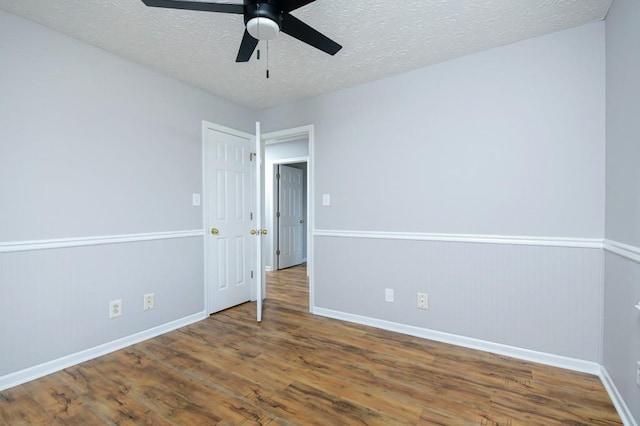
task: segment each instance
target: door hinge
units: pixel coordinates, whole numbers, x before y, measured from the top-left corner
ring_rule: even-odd
[[[254,271],[251,271],[251,279],[255,278],[254,277]]]
[[[277,254],[278,256],[281,254],[280,250],[277,250],[276,252],[276,256]]]
[[[250,212],[250,220],[253,220],[253,212]]]
[[[254,157],[255,159],[256,154],[257,153],[250,152],[250,161],[253,161]]]
[[[276,173],[276,179],[280,179],[281,177],[282,176],[278,173],[277,175]]]
[[[280,212],[277,212],[276,215],[277,218],[280,218],[281,215]]]

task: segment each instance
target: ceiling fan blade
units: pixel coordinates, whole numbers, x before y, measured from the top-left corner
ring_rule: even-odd
[[[316,0],[279,0],[279,4],[283,12],[289,12],[299,8],[315,1]]]
[[[207,3],[195,1],[169,0],[141,0],[144,4],[150,7],[168,8],[175,9],[216,12],[238,14],[244,14],[244,7],[242,4],[214,3]]]
[[[341,45],[330,39],[308,25],[288,13],[284,13],[282,21],[281,31],[297,39],[331,55],[335,55],[342,47]]]
[[[259,41],[255,39],[245,30],[243,38],[237,55],[236,62],[248,62],[250,59]]]

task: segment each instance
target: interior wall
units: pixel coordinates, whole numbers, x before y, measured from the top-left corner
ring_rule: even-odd
[[[604,25],[603,21],[486,51],[371,83],[260,112],[259,117],[269,131],[315,123],[315,225],[315,307],[406,324],[589,361],[601,362],[602,278],[602,256],[584,241],[598,242],[604,237],[605,133],[605,68]],[[451,239],[477,244],[464,253],[434,258],[430,237],[445,253]],[[536,246],[529,266],[511,260],[527,253],[509,240],[510,236],[522,236],[524,245]],[[441,297],[431,298],[429,311],[416,311],[416,289]],[[395,289],[396,301],[379,309],[387,287]],[[472,273],[456,272],[472,265],[482,265],[482,280]],[[476,314],[488,307],[503,311],[500,317]],[[351,276],[350,270],[365,271],[373,264],[377,273]],[[322,194],[330,194],[331,206],[322,206]],[[506,253],[497,254],[492,243],[498,243]],[[458,320],[450,324],[446,319],[455,314]],[[349,249],[358,237],[357,250]],[[348,254],[348,265],[340,254]],[[527,278],[525,273],[540,275]]]
[[[606,168],[607,172],[606,221],[607,251],[605,261],[604,348],[604,365],[636,421],[640,424],[640,388],[636,383],[637,363],[640,359],[640,312],[633,306],[640,301],[640,193],[637,186],[640,181],[640,147],[638,143],[640,132],[640,56],[637,42],[640,38],[640,3],[633,0],[615,0],[606,21],[607,77],[607,137]]]
[[[308,138],[304,139],[271,144],[265,146],[265,220],[268,225],[274,231],[267,235],[266,246],[270,248],[265,254],[265,265],[268,270],[275,270],[275,262],[273,249],[274,245],[275,222],[273,213],[274,209],[275,184],[274,177],[274,165],[281,160],[300,158],[309,156]],[[303,186],[304,213],[306,218],[306,168],[305,170]],[[306,259],[307,241],[306,223],[305,226],[305,232],[303,232],[303,255]]]
[[[251,132],[254,126],[253,112],[22,18],[0,11],[0,197],[2,201],[0,232],[0,339],[7,344],[0,353],[0,377],[202,312],[204,308],[203,290],[202,209],[192,205],[192,193],[201,193],[202,119]],[[109,300],[123,300],[123,316],[108,320]],[[155,293],[155,308],[143,313],[143,297],[147,293]]]

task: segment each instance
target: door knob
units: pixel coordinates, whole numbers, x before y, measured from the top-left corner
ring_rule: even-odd
[[[256,235],[258,232],[254,229],[253,228],[250,232],[251,235]]]
[[[261,232],[262,235],[267,235],[268,233],[269,232],[265,229],[262,229]]]
[[[219,234],[219,230],[216,228],[211,228],[211,234],[216,235],[218,235]]]

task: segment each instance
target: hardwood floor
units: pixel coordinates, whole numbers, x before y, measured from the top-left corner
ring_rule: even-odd
[[[621,423],[609,398],[597,377],[324,318],[309,315],[305,267],[296,267],[268,275],[268,295],[262,324],[255,324],[255,304],[248,303],[217,314],[203,321],[0,393],[0,425],[68,424],[77,425],[107,424],[114,425],[305,424],[335,425],[342,424],[390,425],[410,424],[441,425],[612,425]]]

